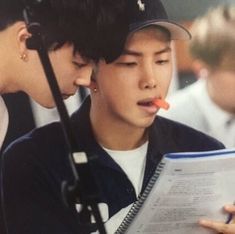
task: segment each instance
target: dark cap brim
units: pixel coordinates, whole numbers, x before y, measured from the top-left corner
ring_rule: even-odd
[[[160,26],[167,29],[170,32],[172,41],[173,40],[189,40],[191,39],[191,35],[189,31],[187,29],[180,25],[174,22],[163,20],[164,21],[158,20],[151,20],[140,23],[137,23],[131,24],[129,28],[129,32],[132,33],[149,26],[154,25]]]

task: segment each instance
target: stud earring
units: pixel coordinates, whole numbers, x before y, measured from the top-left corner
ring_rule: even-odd
[[[93,91],[96,92],[97,92],[97,88],[93,88]]]
[[[24,53],[20,55],[20,59],[21,59],[26,62],[28,58],[27,59],[27,55]]]

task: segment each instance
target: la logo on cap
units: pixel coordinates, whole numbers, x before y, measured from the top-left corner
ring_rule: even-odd
[[[141,11],[145,11],[145,4],[140,0],[138,0],[137,3],[139,7],[140,12]]]

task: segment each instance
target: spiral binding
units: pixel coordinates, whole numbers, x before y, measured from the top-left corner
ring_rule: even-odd
[[[136,202],[134,202],[132,206],[122,222],[114,234],[121,234],[125,233],[131,223],[134,219],[137,214],[144,203],[146,199],[151,191],[161,172],[165,165],[164,161],[161,161],[158,165],[155,171],[153,176],[151,178],[145,190],[142,195],[139,196]]]

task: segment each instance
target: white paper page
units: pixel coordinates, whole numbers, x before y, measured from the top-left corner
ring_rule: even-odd
[[[141,209],[129,228],[126,233],[131,234],[141,233],[142,234],[152,233],[169,234],[208,234],[213,232],[201,227],[197,223],[200,218],[206,218],[223,221],[226,221],[228,215],[223,212],[222,207],[226,204],[234,203],[235,197],[235,153],[231,155],[216,156],[203,158],[179,159],[174,160],[170,159],[166,159],[166,164],[163,171]]]

